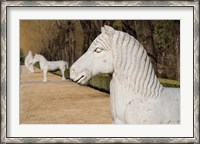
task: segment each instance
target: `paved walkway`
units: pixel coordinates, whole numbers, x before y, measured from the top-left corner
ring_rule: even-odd
[[[35,73],[31,73],[27,70],[25,66],[21,66],[20,96],[20,123],[23,124],[108,124],[112,123],[111,119],[110,110],[110,106],[109,95],[105,93],[93,89],[85,86],[81,86],[69,80],[61,81],[61,77],[55,75],[48,72],[48,82],[42,82],[43,74],[38,68]]]

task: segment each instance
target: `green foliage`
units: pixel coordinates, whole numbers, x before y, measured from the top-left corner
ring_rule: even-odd
[[[173,79],[179,79],[180,72],[179,68],[180,63],[178,58],[180,57],[180,20],[21,20],[20,23],[20,46],[25,55],[29,50],[32,50],[33,54],[38,53],[43,55],[48,60],[54,61],[59,60],[63,60],[68,62],[70,67],[84,52],[86,52],[92,42],[100,32],[101,27],[105,25],[109,25],[113,27],[117,30],[125,32],[135,37],[143,46],[146,50],[152,62],[155,69],[156,73],[159,77]],[[20,64],[23,64],[24,60],[24,55],[20,59]],[[156,65],[161,65],[165,69],[158,69]]]
[[[121,30],[122,31],[123,24],[122,21],[121,21],[117,20],[119,21],[114,21],[113,26],[113,28],[117,30]]]
[[[161,83],[164,87],[176,87],[176,88],[180,87],[180,82],[179,81],[167,79],[159,78],[159,79]]]
[[[57,71],[52,71],[50,72],[56,75],[61,76],[62,75],[60,70],[55,70]],[[69,73],[69,69],[66,69],[65,72],[65,78],[69,79],[70,78]]]
[[[169,21],[165,20],[167,21],[160,21],[152,22],[154,26],[154,32],[155,48],[160,52],[161,52],[165,50],[170,47],[173,43],[174,42],[173,33],[173,21]]]
[[[98,75],[92,78],[89,82],[89,86],[90,86],[99,90],[102,91],[109,93],[110,86],[109,88],[111,77],[107,76],[109,75],[103,74],[102,75]]]
[[[39,62],[37,62],[33,65],[36,67],[40,69],[40,67]]]
[[[102,75],[98,75],[92,78],[89,82],[89,86],[93,88],[97,89],[104,92],[109,93],[110,87],[111,76],[110,76],[106,74],[100,74]],[[167,79],[159,78],[159,80],[164,87],[173,87],[177,88],[180,87],[180,83],[179,81]],[[66,69],[65,73],[65,77],[68,79],[69,79],[70,73],[69,69]],[[59,76],[61,76],[61,72],[59,71],[55,71],[51,73],[58,75]]]
[[[180,27],[178,26],[176,21],[172,20],[154,20],[148,21],[136,20],[132,21],[126,20],[108,20],[104,21],[100,20],[89,21],[89,20],[83,21],[79,20],[71,21],[67,21],[63,20],[59,21],[25,21],[21,22],[22,38],[21,48],[28,48],[24,52],[28,51],[30,49],[34,49],[34,53],[37,52],[41,53],[49,60],[64,60],[69,62],[70,66],[85,52],[91,43],[94,39],[100,32],[100,28],[105,24],[107,24],[114,27],[115,29],[123,31],[133,35],[139,40],[146,49],[149,55],[155,60],[155,64],[152,64],[155,66],[157,74],[160,77],[174,79],[179,79],[179,62],[177,58],[179,55],[179,39],[176,38],[180,36],[178,33]],[[104,91],[109,92],[109,84],[111,78],[107,75],[99,75],[92,78],[89,82],[89,86]],[[165,86],[170,87],[180,87],[179,82],[171,80],[164,79],[160,79],[161,83]],[[23,55],[20,50],[20,65],[23,61]],[[69,78],[69,70],[66,70],[65,74],[66,78]],[[54,74],[61,75],[60,71],[55,71]],[[37,50],[34,48],[38,48]]]

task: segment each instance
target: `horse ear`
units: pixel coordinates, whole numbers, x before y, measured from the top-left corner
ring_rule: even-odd
[[[101,33],[105,33],[105,28],[103,27],[101,27]]]
[[[104,27],[105,29],[105,33],[111,36],[114,34],[115,30],[110,26],[105,25]]]

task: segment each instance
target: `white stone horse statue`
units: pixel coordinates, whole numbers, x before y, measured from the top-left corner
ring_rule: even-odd
[[[110,105],[113,123],[120,124],[166,124],[171,123],[175,124],[180,123],[180,88],[166,88],[162,86],[156,76],[153,68],[149,58],[146,51],[140,43],[133,37],[126,33],[119,31],[115,30],[109,26],[105,26],[101,28],[101,33],[92,43],[89,48],[87,52],[74,63],[70,69],[70,78],[74,81],[80,84],[87,84],[91,77],[101,73],[107,73],[112,74],[112,78],[110,84]]]
[[[25,65],[30,72],[34,72],[34,66],[31,62],[33,58],[32,51],[29,51],[26,57],[25,58]]]
[[[54,71],[60,69],[60,70],[62,74],[62,80],[66,80],[65,79],[64,73],[65,71],[68,67],[68,63],[64,61],[47,61],[45,57],[39,54],[35,54],[34,59],[33,57],[32,63],[35,64],[37,62],[39,62],[40,68],[43,72],[43,77],[44,75],[43,81],[46,82],[47,80],[47,72],[50,71]]]

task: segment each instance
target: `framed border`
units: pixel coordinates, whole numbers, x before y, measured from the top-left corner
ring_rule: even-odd
[[[124,143],[164,143],[199,143],[199,0],[191,1],[157,1],[62,1],[58,2],[52,1],[2,1],[1,4],[1,143],[37,143],[57,142],[78,143],[109,143],[119,142]],[[108,138],[94,138],[96,137],[88,138],[49,138],[51,137],[45,138],[11,138],[7,137],[7,120],[6,122],[7,114],[7,71],[7,12],[7,7],[24,7],[26,6],[35,7],[64,7],[83,6],[87,7],[92,6],[100,7],[119,6],[128,7],[135,6],[139,7],[144,6],[148,7],[155,6],[160,7],[164,6],[175,7],[189,7],[187,6],[193,7],[194,11],[194,18],[193,22],[194,26],[194,35],[193,39],[194,49],[194,68],[193,66],[194,76],[193,80],[194,84],[194,105],[193,107],[194,111],[193,116],[194,114],[194,134],[192,138],[180,137],[182,138],[146,138],[148,137],[140,138],[120,138],[116,137]]]

